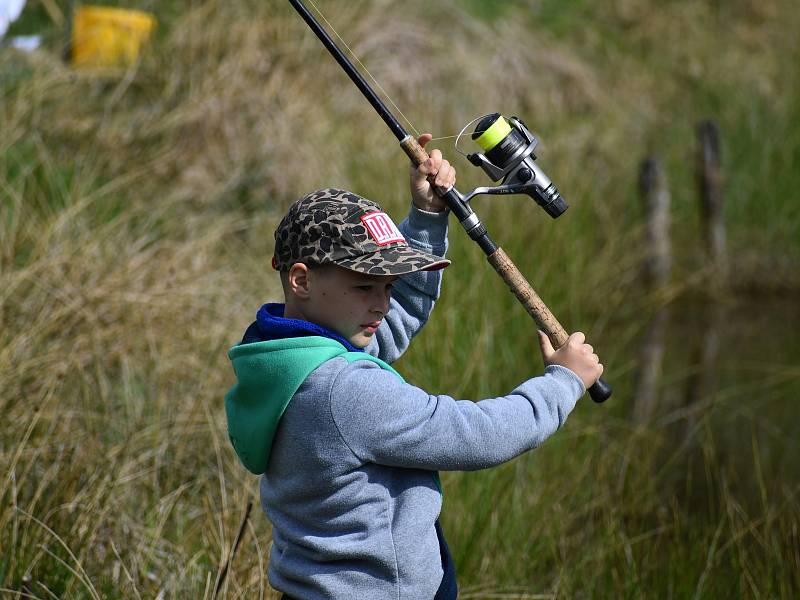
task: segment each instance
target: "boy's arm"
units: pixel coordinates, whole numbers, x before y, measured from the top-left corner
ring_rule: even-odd
[[[341,371],[332,385],[330,399],[332,415],[344,441],[359,460],[392,466],[433,470],[474,470],[497,465],[539,445],[562,425],[585,390],[582,380],[569,369],[559,365],[548,365],[544,375],[527,380],[506,396],[476,402],[456,400],[446,395],[432,395],[414,386],[404,383],[395,375],[368,361],[354,361]]]
[[[442,270],[437,271],[422,271],[402,276],[394,283],[389,310],[366,350],[370,354],[390,363],[398,359],[407,348],[412,338],[426,323],[440,292],[442,275]],[[408,217],[398,226],[410,246],[423,251],[444,257],[447,249],[447,211],[436,213],[424,211],[412,205]]]
[[[437,186],[446,189],[455,185],[456,171],[438,149],[432,149],[427,160],[416,167],[410,165],[409,170],[412,205],[408,218],[398,227],[411,247],[444,257],[447,247],[447,218],[449,211],[444,201],[436,194],[431,181]],[[389,363],[398,359],[408,347],[411,339],[425,324],[439,295],[441,280],[441,271],[431,272],[419,272],[400,277],[395,283],[389,310],[366,351]],[[432,138],[432,134],[424,133],[416,140],[423,148]]]

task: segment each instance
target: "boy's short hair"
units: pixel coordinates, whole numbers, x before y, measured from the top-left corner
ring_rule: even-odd
[[[332,264],[357,272],[373,275],[400,275],[422,270],[437,270],[450,265],[449,260],[410,247],[397,227],[377,203],[345,190],[326,188],[311,193],[294,203],[275,230],[275,252],[272,262],[273,269],[286,272],[297,262],[313,266]]]

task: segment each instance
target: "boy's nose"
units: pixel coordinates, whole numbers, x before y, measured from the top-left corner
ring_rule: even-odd
[[[390,297],[390,290],[378,290],[374,296],[373,305],[373,312],[380,312],[383,316],[388,312]]]

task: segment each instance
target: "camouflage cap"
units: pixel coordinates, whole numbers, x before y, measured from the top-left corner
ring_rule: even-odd
[[[313,192],[294,203],[275,231],[275,254],[271,265],[277,270],[287,270],[295,263],[301,262],[310,265],[334,264],[353,271],[373,275],[400,275],[422,270],[436,270],[449,266],[450,260],[411,248],[394,223],[378,204],[351,192],[332,188],[327,188]]]

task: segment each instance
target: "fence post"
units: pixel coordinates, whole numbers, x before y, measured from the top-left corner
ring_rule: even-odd
[[[646,284],[652,289],[659,290],[667,285],[670,277],[672,265],[669,210],[670,198],[663,169],[657,158],[648,156],[641,164],[639,171],[639,187],[640,197],[644,206],[645,222],[645,257],[643,267],[643,273]],[[658,390],[665,349],[665,337],[669,316],[669,306],[661,306],[653,317],[647,329],[639,351],[639,367],[637,376],[633,420],[644,425],[651,420],[658,402]]]
[[[723,283],[727,276],[726,234],[723,210],[722,178],[720,156],[720,138],[718,126],[711,120],[704,120],[697,125],[698,150],[697,155],[697,181],[701,203],[701,214],[708,256],[711,262],[711,266],[718,283]]]
[[[644,266],[644,275],[649,285],[655,288],[661,287],[667,283],[671,272],[672,262],[670,236],[670,218],[669,214],[670,198],[663,169],[657,158],[648,156],[641,164],[639,174],[639,184],[640,196],[644,205],[645,219],[645,237],[646,251]]]

